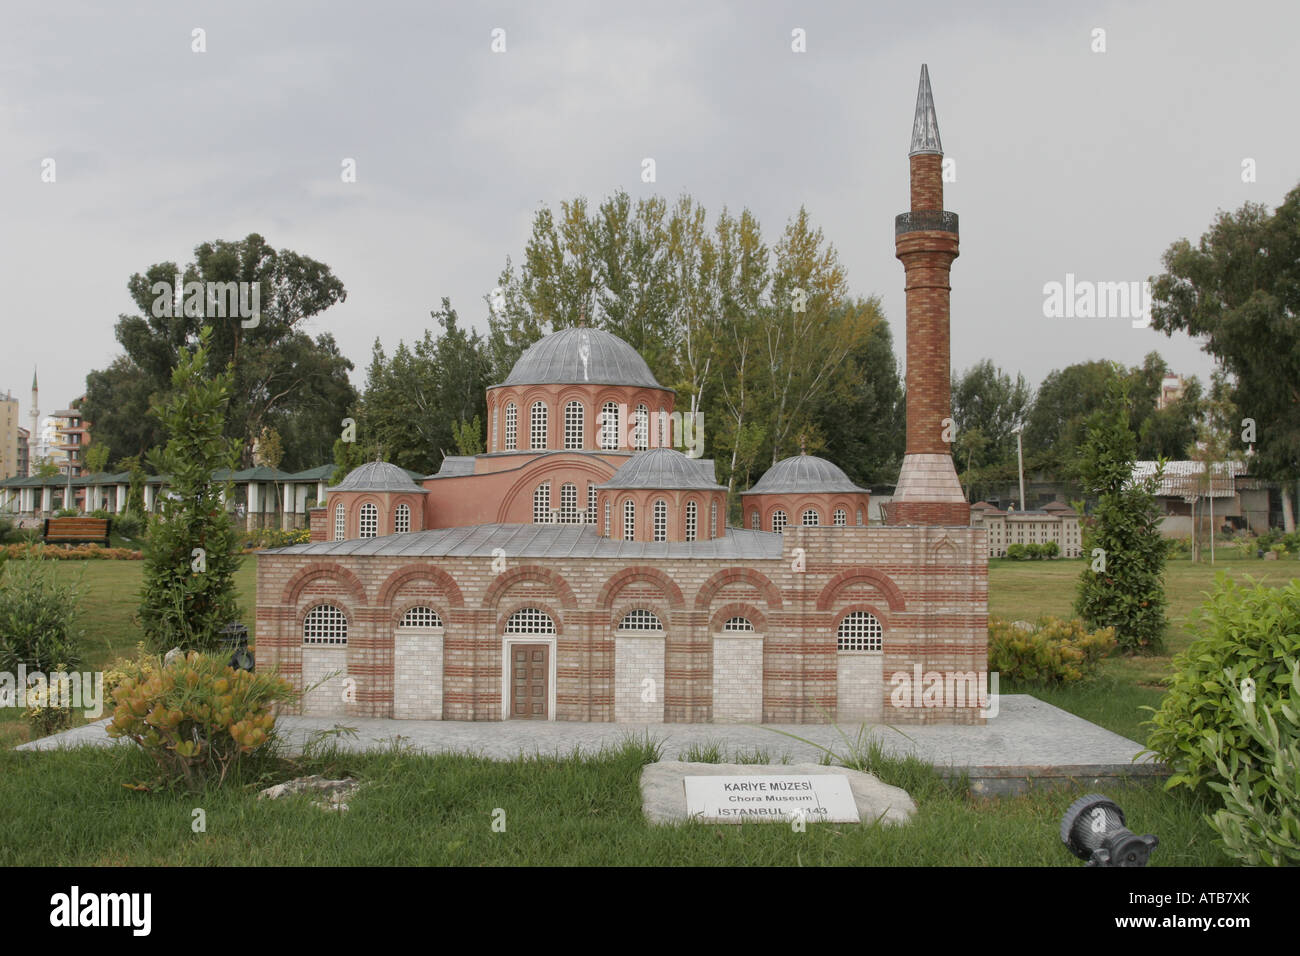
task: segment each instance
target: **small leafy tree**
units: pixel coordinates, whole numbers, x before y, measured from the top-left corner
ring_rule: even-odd
[[[1116,372],[1109,383],[1106,404],[1088,420],[1088,435],[1079,459],[1079,473],[1087,492],[1097,497],[1097,506],[1084,531],[1084,551],[1089,563],[1080,576],[1075,611],[1093,629],[1114,627],[1120,649],[1153,653],[1160,649],[1167,624],[1163,578],[1169,543],[1159,534],[1159,516],[1154,494],[1164,467],[1162,462],[1155,475],[1139,481],[1133,474],[1136,440],[1129,424],[1128,397],[1121,377]]]
[[[164,448],[151,454],[148,463],[167,478],[168,488],[162,495],[160,513],[151,517],[144,557],[144,583],[141,594],[140,617],[148,646],[160,653],[176,645],[185,650],[213,651],[218,647],[220,630],[238,614],[234,574],[241,563],[237,534],[221,497],[231,486],[213,481],[213,471],[236,466],[240,444],[223,436],[232,378],[228,371],[210,379],[205,375],[210,331],[204,328],[196,349],[183,353],[172,376],[172,392],[152,409],[169,438]]]

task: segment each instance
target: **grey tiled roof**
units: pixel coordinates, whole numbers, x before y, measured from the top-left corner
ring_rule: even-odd
[[[798,455],[780,461],[766,472],[755,485],[741,495],[785,493],[832,493],[837,492],[866,493],[867,489],[856,486],[839,467],[824,459],[807,455]]]
[[[327,488],[327,492],[356,492],[365,491],[390,492],[427,493],[427,490],[416,485],[407,471],[395,465],[385,462],[377,461],[363,464],[348,474],[339,485]]]
[[[783,537],[777,533],[728,528],[720,539],[691,542],[633,542],[602,538],[594,526],[547,524],[488,524],[475,526],[415,532],[371,538],[300,544],[266,551],[262,554],[357,556],[375,555],[413,557],[471,556],[492,558],[494,549],[502,548],[507,558],[584,557],[619,559],[691,558],[702,559],[780,559]]]
[[[457,477],[475,474],[475,456],[445,456],[435,477]]]
[[[542,338],[527,349],[516,363],[503,385],[594,383],[661,388],[643,358],[627,343],[613,334],[596,328],[572,327],[555,332]]]
[[[597,487],[605,489],[695,489],[711,491],[725,491],[723,487],[717,484],[713,477],[713,460],[691,459],[681,452],[668,448],[657,448],[635,454],[626,464],[622,465],[609,481]]]

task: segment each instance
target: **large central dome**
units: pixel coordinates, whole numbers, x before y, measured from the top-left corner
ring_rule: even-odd
[[[528,348],[518,360],[503,385],[565,384],[586,383],[661,388],[644,360],[629,344],[611,333],[592,328],[572,327],[547,335]]]

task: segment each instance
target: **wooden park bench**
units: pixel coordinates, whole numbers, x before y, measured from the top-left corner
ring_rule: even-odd
[[[70,517],[45,518],[43,539],[46,544],[69,544],[86,542],[97,543],[105,547],[109,547],[109,535],[111,519],[105,518]]]

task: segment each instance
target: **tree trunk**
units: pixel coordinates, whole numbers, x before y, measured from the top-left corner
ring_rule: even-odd
[[[1291,533],[1295,531],[1295,521],[1291,498],[1290,490],[1284,482],[1280,486],[1280,492],[1283,514],[1283,530],[1287,533]]]

